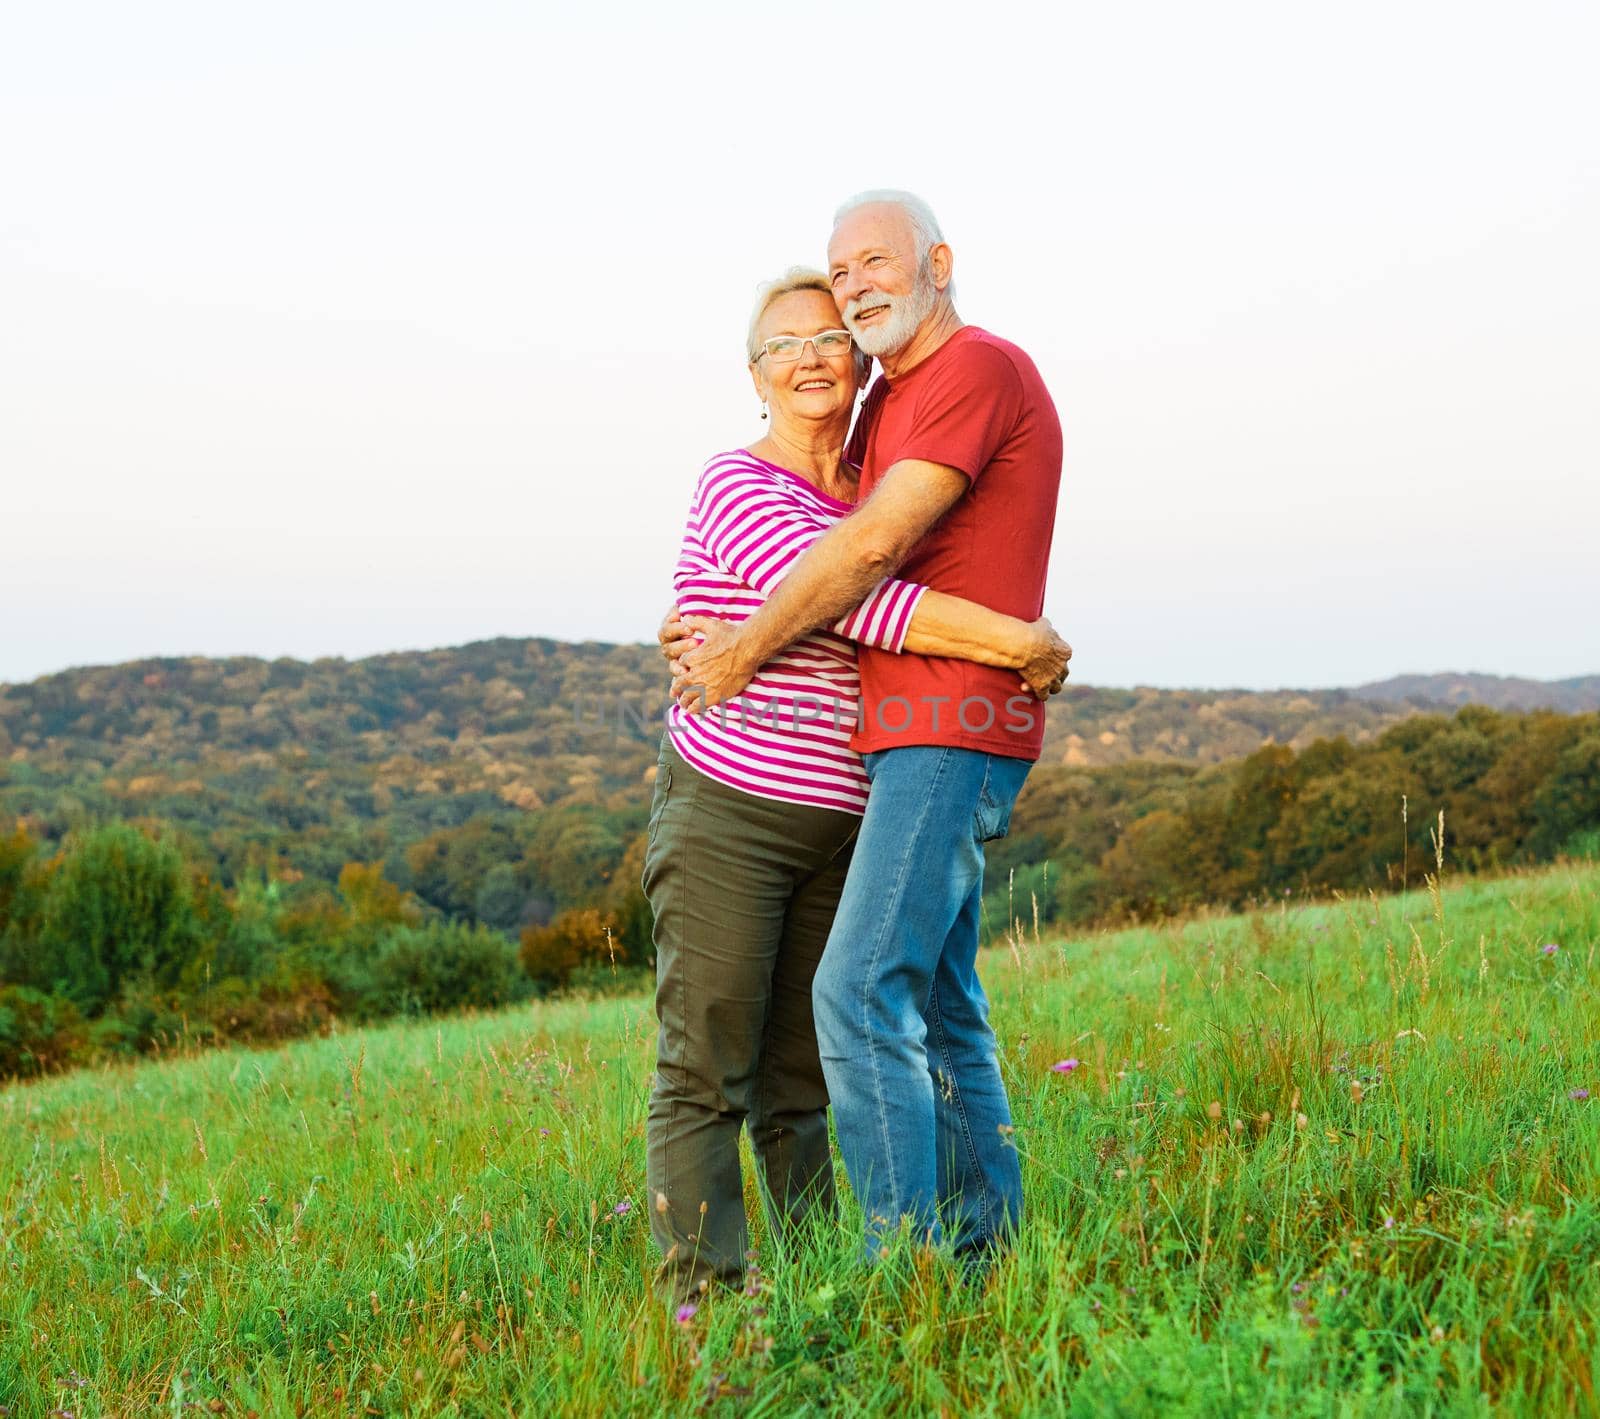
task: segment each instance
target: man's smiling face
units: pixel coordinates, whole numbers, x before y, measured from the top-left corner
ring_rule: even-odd
[[[873,203],[849,211],[834,230],[828,246],[829,280],[840,315],[863,352],[876,356],[892,355],[906,346],[937,303],[938,293],[924,254],[917,249],[917,232],[903,208],[890,203]]]

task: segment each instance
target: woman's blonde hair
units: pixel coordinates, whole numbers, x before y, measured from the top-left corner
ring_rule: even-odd
[[[762,353],[762,345],[758,338],[759,325],[767,309],[780,297],[798,291],[815,290],[832,296],[831,286],[825,273],[817,269],[798,265],[788,269],[783,275],[760,286],[750,320],[747,335],[747,361],[754,365]],[[857,346],[853,351],[858,371],[865,372],[869,359]]]

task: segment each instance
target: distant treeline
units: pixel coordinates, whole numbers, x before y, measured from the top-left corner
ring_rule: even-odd
[[[1317,742],[1299,752],[1271,745],[1230,763],[1205,769],[1179,763],[1132,762],[1086,772],[1041,765],[1031,774],[1014,816],[1012,834],[989,849],[991,904],[1004,922],[1007,896],[1030,923],[1035,900],[1043,923],[1160,917],[1207,904],[1241,907],[1280,896],[1416,886],[1434,868],[1438,813],[1443,810],[1447,869],[1478,872],[1572,856],[1600,856],[1600,715],[1518,714],[1467,706],[1453,716],[1410,717],[1359,746],[1339,737]]]
[[[330,1021],[500,1005],[572,983],[601,987],[651,960],[649,908],[640,892],[645,801],[508,811],[496,802],[405,845],[307,826],[320,857],[342,845],[350,857],[321,876],[284,866],[282,855],[257,863],[225,832],[160,818],[104,819],[79,807],[71,827],[29,813],[0,826],[0,1074],[31,1074],[87,1060],[215,1040],[271,1040],[325,1028]],[[1028,780],[1008,838],[991,845],[987,917],[991,940],[1015,917],[1054,926],[1167,915],[1207,903],[1238,906],[1291,894],[1394,888],[1433,870],[1439,810],[1444,810],[1448,870],[1475,871],[1600,853],[1600,715],[1512,714],[1468,707],[1452,717],[1409,717],[1363,745],[1333,737],[1298,751],[1273,745],[1221,766],[1135,761],[1100,767],[1038,766]]]

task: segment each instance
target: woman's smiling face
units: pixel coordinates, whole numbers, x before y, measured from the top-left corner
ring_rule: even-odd
[[[838,310],[829,292],[807,289],[790,292],[775,299],[762,315],[757,334],[761,343],[783,335],[805,340],[799,359],[781,362],[762,352],[750,369],[759,396],[771,405],[777,417],[815,421],[848,414],[861,383],[854,350],[847,345],[841,354],[820,355],[808,337],[841,329]]]

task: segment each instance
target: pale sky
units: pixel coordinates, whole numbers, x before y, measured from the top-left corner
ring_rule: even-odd
[[[1068,448],[1046,610],[1076,647],[1075,676],[1095,684],[1333,686],[1410,670],[1473,669],[1553,678],[1600,670],[1600,200],[1600,7],[1587,3],[763,5],[217,4],[77,4],[8,5],[0,22],[0,681],[153,654],[347,655],[452,644],[497,635],[644,641],[663,609],[689,491],[706,456],[760,436],[741,346],[754,286],[795,261],[821,262],[834,206],[864,186],[908,186],[933,203],[955,252],[961,314],[1030,350],[1056,397]]]

